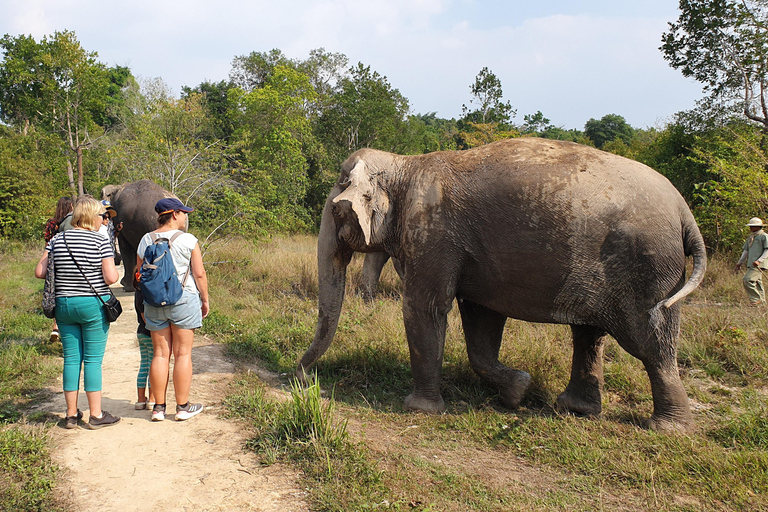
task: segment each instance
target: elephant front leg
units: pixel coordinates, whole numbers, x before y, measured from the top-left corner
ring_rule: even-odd
[[[408,410],[416,410],[429,413],[440,413],[445,411],[445,404],[440,392],[441,370],[447,320],[447,314],[450,308],[450,302],[447,309],[429,308],[429,304],[435,302],[404,297],[403,304],[403,314],[405,327],[409,348],[412,373],[414,384],[414,391],[404,399],[404,408]]]
[[[572,325],[573,341],[573,354],[571,374],[570,380],[564,392],[558,396],[555,406],[558,411],[588,416],[598,416],[602,410],[601,399],[603,384],[603,354],[605,331],[595,327],[587,326]]]
[[[459,308],[466,340],[468,357],[473,370],[480,376],[492,384],[499,388],[501,399],[505,406],[513,409],[518,407],[531,382],[531,377],[528,373],[505,366],[499,362],[498,357],[504,328],[507,317],[468,300],[459,300]]]

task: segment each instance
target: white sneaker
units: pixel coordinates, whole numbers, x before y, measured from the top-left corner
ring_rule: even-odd
[[[202,412],[204,408],[202,404],[195,404],[189,403],[184,407],[177,405],[177,408],[175,418],[177,421],[181,421],[186,420]]]
[[[152,416],[152,421],[163,421],[165,418],[165,405],[159,406],[157,404],[153,407]]]

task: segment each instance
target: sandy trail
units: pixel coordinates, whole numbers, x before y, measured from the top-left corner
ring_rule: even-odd
[[[172,383],[168,389],[166,421],[151,423],[149,410],[135,411],[136,377],[140,359],[136,334],[136,319],[132,294],[125,293],[117,285],[112,288],[123,305],[123,315],[111,326],[103,367],[103,409],[123,418],[119,425],[98,430],[53,428],[54,460],[65,470],[58,487],[75,511],[134,511],[157,510],[202,511],[309,511],[295,470],[281,465],[262,467],[254,455],[243,448],[246,437],[243,426],[234,421],[220,418],[224,393],[235,372],[235,365],[225,357],[221,347],[197,335],[193,351],[194,372],[190,400],[205,404],[204,412],[187,421],[174,421],[175,404]],[[40,408],[64,417],[64,400],[60,378],[55,397]],[[79,406],[88,421],[86,393],[80,392]]]

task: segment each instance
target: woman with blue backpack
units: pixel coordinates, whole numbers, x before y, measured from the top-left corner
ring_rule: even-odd
[[[186,420],[203,411],[203,405],[199,403],[190,403],[189,398],[192,376],[192,363],[191,354],[194,337],[194,330],[202,326],[202,321],[209,313],[209,303],[207,279],[197,238],[185,230],[188,224],[187,214],[195,210],[175,198],[164,198],[156,203],[155,210],[158,214],[158,229],[143,236],[137,251],[137,277],[144,300],[144,320],[151,335],[154,352],[149,374],[150,387],[156,401],[152,411],[152,421],[161,421],[165,419],[168,380],[171,354],[174,358],[173,378],[176,402],[175,420]]]

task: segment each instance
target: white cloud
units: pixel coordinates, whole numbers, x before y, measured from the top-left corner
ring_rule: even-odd
[[[323,47],[328,51],[345,53],[353,65],[359,61],[388,77],[389,82],[411,100],[413,111],[423,113],[434,111],[446,118],[460,115],[461,105],[470,99],[469,87],[480,70],[486,66],[500,77],[506,97],[519,111],[519,116],[540,110],[557,124],[581,128],[587,119],[610,113],[622,114],[634,126],[652,125],[656,119],[692,106],[700,90],[666,65],[657,49],[668,19],[658,17],[662,5],[674,12],[676,0],[654,0],[646,7],[633,3],[631,16],[623,13],[619,3],[593,0],[579,5],[557,0],[544,4],[511,4],[504,0],[285,0],[281,2],[226,0],[213,4],[199,0],[180,0],[117,2],[87,0],[0,0],[0,33],[31,34],[38,39],[57,30],[74,29],[83,46],[109,65],[128,65],[137,76],[162,77],[177,94],[182,85],[194,86],[205,80],[226,80],[234,56],[278,48],[291,58],[305,58],[311,49]],[[654,16],[637,17],[644,8]]]

